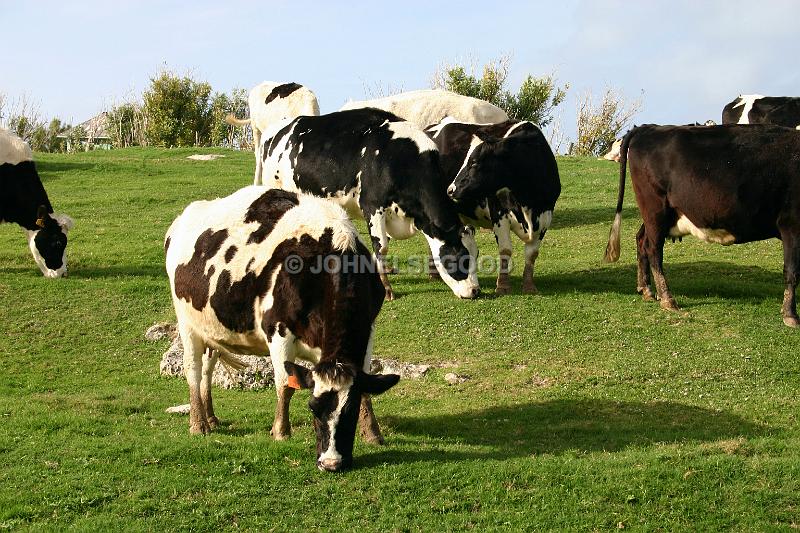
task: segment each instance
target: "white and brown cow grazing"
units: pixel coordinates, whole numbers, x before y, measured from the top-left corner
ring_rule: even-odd
[[[476,267],[477,248],[473,230],[461,224],[455,208],[443,188],[439,187],[442,177],[437,148],[422,130],[390,113],[374,108],[367,108],[332,113],[316,117],[300,117],[290,122],[273,137],[265,140],[262,148],[264,181],[267,185],[311,194],[333,200],[345,208],[351,216],[366,219],[388,300],[394,297],[386,272],[385,258],[388,250],[389,238],[406,239],[420,231],[427,239],[435,265],[441,277],[454,293],[461,298],[474,298],[479,291]]]
[[[263,135],[288,120],[302,115],[319,115],[320,111],[317,99],[314,93],[305,86],[292,82],[275,82],[265,81],[251,89],[248,100],[250,115],[249,119],[239,119],[230,114],[226,118],[227,123],[242,126],[250,123],[253,133],[254,148],[256,163],[255,180],[256,184],[261,176],[261,158],[259,152]]]
[[[676,311],[678,307],[667,285],[662,266],[664,240],[691,234],[705,241],[728,245],[774,238],[783,240],[785,289],[782,311],[784,323],[792,327],[800,324],[796,311],[795,298],[800,256],[800,131],[769,125],[673,126],[644,125],[633,129],[624,137],[621,152],[618,204],[605,256],[607,262],[619,259],[621,214],[625,183],[626,163],[630,162],[631,179],[643,222],[636,237],[638,266],[637,289],[647,302],[655,299],[650,286],[651,269],[662,308]]]
[[[19,137],[0,127],[0,186],[3,190],[0,200],[0,222],[14,222],[22,227],[27,237],[30,250],[37,265],[46,278],[57,278],[67,275],[66,251],[68,230],[74,226],[73,220],[69,216],[62,214],[55,214],[36,169],[29,145]]]
[[[800,97],[772,97],[755,94],[741,95],[724,107],[722,114],[722,124],[770,124],[800,129]]]
[[[537,293],[533,278],[534,267],[542,240],[552,221],[553,209],[562,189],[555,157],[541,130],[529,121],[508,121],[491,125],[469,124],[448,119],[426,130],[439,149],[445,180],[440,185],[455,200],[462,222],[493,229],[499,250],[500,264],[495,291],[500,294],[510,293],[509,260],[513,250],[511,231],[525,243],[525,266],[523,274],[523,293]]]
[[[480,123],[494,123],[506,121],[510,118],[502,109],[486,101],[439,89],[411,91],[376,99],[361,101],[349,101],[339,111],[371,107],[388,111],[422,128],[441,122],[447,116],[463,122]]]
[[[331,202],[278,189],[250,186],[222,199],[192,202],[172,224],[165,238],[166,263],[180,335],[184,346],[184,369],[190,392],[190,432],[206,434],[218,424],[211,399],[211,377],[217,360],[236,367],[238,352],[272,357],[278,399],[272,433],[277,441],[290,437],[289,402],[296,387],[313,389],[309,407],[313,413],[317,442],[317,466],[322,470],[334,471],[350,466],[357,418],[364,438],[371,443],[383,443],[368,395],[382,393],[397,383],[399,375],[369,375],[375,321],[384,299],[384,291],[371,256],[345,212]],[[313,371],[294,363],[297,359],[313,362]]]

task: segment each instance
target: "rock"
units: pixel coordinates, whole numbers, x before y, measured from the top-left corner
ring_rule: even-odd
[[[459,375],[455,373],[450,372],[450,373],[445,374],[444,378],[447,383],[451,385],[461,384],[465,382],[469,379],[468,376]]]
[[[204,161],[208,161],[217,159],[225,157],[225,155],[217,154],[194,154],[186,157],[188,159],[193,160]]]
[[[165,413],[173,414],[188,415],[190,411],[190,404],[182,404],[165,409]]]
[[[397,374],[406,379],[418,379],[426,375],[432,365],[405,363],[390,359],[384,359],[372,358],[370,373],[377,374]]]
[[[153,342],[168,338],[173,338],[177,335],[176,326],[173,324],[165,322],[153,324],[145,333],[145,339]]]

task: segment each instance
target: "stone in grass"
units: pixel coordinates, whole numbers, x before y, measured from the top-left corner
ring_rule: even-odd
[[[153,342],[169,338],[174,338],[177,334],[175,323],[173,324],[166,322],[161,322],[155,324],[148,328],[145,334],[145,338],[149,341]]]
[[[465,382],[470,378],[467,376],[461,375],[454,373],[450,372],[450,373],[445,374],[444,379],[448,384],[453,385],[460,384]]]

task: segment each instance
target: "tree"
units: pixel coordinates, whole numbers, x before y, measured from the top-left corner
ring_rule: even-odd
[[[151,87],[143,94],[145,122],[145,136],[149,144],[160,146],[204,146],[210,143],[211,118],[209,101],[211,86],[205,82],[197,82],[187,75],[180,77],[163,69],[158,76],[151,79]]]
[[[539,77],[527,76],[516,93],[507,89],[507,82],[510,59],[506,56],[496,61],[490,62],[483,67],[483,72],[480,78],[468,73],[462,65],[440,67],[434,75],[432,82],[433,88],[446,89],[456,93],[485,100],[503,109],[510,118],[517,120],[529,120],[543,128],[552,122],[554,109],[562,103],[570,85],[558,86],[553,75]]]
[[[106,112],[107,130],[111,139],[113,146],[118,148],[145,144],[144,139],[145,122],[143,110],[141,105],[134,102],[128,102],[121,104],[112,106],[112,108]]]
[[[617,91],[611,88],[607,88],[599,104],[595,102],[591,92],[584,93],[579,99],[578,104],[577,127],[577,140],[570,148],[569,155],[586,155],[599,156],[607,152],[615,140],[630,122],[634,115],[640,111],[642,103],[641,99],[629,102]]]

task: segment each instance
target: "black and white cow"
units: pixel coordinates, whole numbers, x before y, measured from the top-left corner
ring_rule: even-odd
[[[273,137],[265,140],[262,150],[264,179],[266,185],[308,193],[331,199],[343,206],[352,217],[362,217],[366,219],[388,300],[394,297],[386,272],[385,259],[390,238],[407,239],[420,230],[427,239],[436,268],[442,278],[455,294],[462,298],[474,298],[479,292],[476,268],[477,249],[473,230],[461,224],[455,208],[443,189],[436,185],[442,180],[438,152],[435,145],[419,128],[386,111],[367,108],[331,113],[326,115],[299,117],[290,122]]]
[[[771,124],[800,129],[800,97],[771,97],[755,94],[741,95],[724,107],[722,114],[722,124]]]
[[[499,248],[500,266],[496,286],[497,293],[504,294],[510,292],[509,261],[513,248],[511,237],[512,230],[525,244],[525,266],[523,274],[523,293],[537,293],[533,278],[534,267],[542,240],[552,221],[553,210],[561,189],[557,165],[552,151],[539,128],[531,122],[513,120],[495,124],[469,124],[448,119],[426,130],[438,147],[446,181],[441,185],[456,202],[461,218],[464,222],[493,230]]]
[[[251,89],[248,99],[250,117],[246,119],[238,119],[232,114],[227,115],[225,119],[228,124],[240,126],[250,125],[252,129],[256,163],[255,176],[256,183],[260,180],[261,172],[261,164],[260,149],[263,134],[269,136],[271,131],[286,120],[303,115],[319,115],[320,111],[317,98],[313,91],[302,85],[294,82],[277,82],[265,81]]]
[[[74,224],[72,219],[67,215],[54,213],[46,192],[37,173],[31,150],[27,143],[17,136],[0,127],[0,186],[4,190],[0,200],[0,222],[11,222],[19,224],[25,232],[33,258],[45,277],[54,278],[65,276],[67,272],[66,252],[67,234]]]
[[[279,441],[290,437],[289,403],[295,388],[313,389],[309,407],[313,413],[317,444],[317,466],[322,470],[335,471],[350,466],[357,418],[363,435],[368,442],[383,443],[368,395],[381,393],[398,383],[398,375],[369,375],[375,321],[385,296],[372,256],[358,238],[357,231],[341,207],[319,198],[251,185],[221,200],[192,202],[172,224],[165,238],[166,264],[179,331],[184,347],[184,367],[190,394],[190,432],[206,434],[218,424],[211,400],[211,377],[217,360],[236,367],[238,352],[272,357],[278,401],[271,434]],[[296,358],[313,362],[313,371],[295,364]]]
[[[608,262],[619,259],[621,214],[625,183],[626,163],[630,162],[631,180],[643,222],[636,237],[638,266],[637,289],[646,301],[655,300],[650,285],[651,268],[661,308],[677,311],[677,305],[669,290],[663,271],[663,246],[666,238],[676,238],[691,234],[705,241],[728,245],[774,238],[783,240],[785,289],[782,311],[784,323],[795,328],[800,322],[796,313],[795,294],[800,262],[800,131],[769,125],[673,126],[644,125],[633,129],[622,139],[618,203],[605,257]]]

